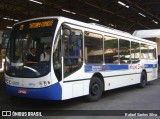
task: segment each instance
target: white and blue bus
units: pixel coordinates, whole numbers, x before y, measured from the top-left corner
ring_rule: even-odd
[[[11,32],[6,55],[5,76],[6,88],[11,95],[29,98],[52,100],[64,100],[81,96],[86,96],[89,101],[95,101],[100,99],[103,91],[109,90],[130,85],[138,84],[141,87],[145,87],[148,81],[151,81],[157,79],[158,62],[157,57],[157,46],[155,42],[135,37],[127,33],[106,27],[95,24],[85,23],[67,18],[63,17],[44,17],[42,18],[36,18],[17,23],[13,27]],[[40,60],[41,54],[44,54],[46,46],[51,48],[49,55],[50,59],[43,61]],[[33,48],[36,50],[34,55],[37,60],[35,61],[28,61],[27,56]]]

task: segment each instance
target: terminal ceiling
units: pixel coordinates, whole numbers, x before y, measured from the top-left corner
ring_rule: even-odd
[[[4,30],[7,26],[11,26],[18,21],[22,21],[23,20],[37,17],[48,16],[63,16],[90,23],[96,23],[114,28],[132,33],[134,30],[151,29],[159,29],[160,27],[160,0],[35,0],[41,3],[39,4],[38,4],[29,0],[0,0],[0,30]]]

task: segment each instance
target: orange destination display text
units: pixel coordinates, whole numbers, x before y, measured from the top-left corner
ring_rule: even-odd
[[[29,24],[29,28],[32,29],[36,28],[47,27],[52,26],[53,22],[53,20],[47,20],[49,21],[45,21],[32,23]]]

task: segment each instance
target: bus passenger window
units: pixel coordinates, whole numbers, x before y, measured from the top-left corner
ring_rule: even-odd
[[[155,48],[153,46],[149,46],[149,57],[152,61],[153,60],[156,58],[155,55],[156,57],[155,52]]]
[[[118,39],[114,37],[106,36],[104,36],[104,57],[105,63],[111,63],[115,64],[119,62],[118,59]]]
[[[149,46],[145,44],[141,44],[141,59],[145,59],[148,60],[149,58]]]
[[[98,64],[103,63],[103,39],[102,35],[94,33],[88,32],[86,30],[85,35],[85,51],[86,49],[85,54],[86,52],[85,57],[85,62],[88,63],[93,63]]]
[[[131,45],[131,59],[132,63],[138,63],[140,60],[140,44],[136,42],[133,42],[132,40]]]
[[[130,41],[125,40],[121,39],[119,39],[119,51],[120,63],[125,64],[131,63],[130,58]]]

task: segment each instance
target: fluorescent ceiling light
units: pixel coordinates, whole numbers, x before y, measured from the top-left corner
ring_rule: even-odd
[[[42,4],[43,3],[35,0],[28,0],[30,1],[38,4]]]
[[[118,1],[118,5],[119,4],[127,8],[129,8],[129,6],[124,3],[120,1]]]
[[[16,19],[15,19],[7,17],[3,17],[4,20],[6,20],[18,22],[20,20]]]
[[[64,9],[62,9],[63,12],[72,13],[70,14],[75,14],[77,13]]]
[[[16,22],[20,21],[18,19],[14,19],[15,23]]]
[[[71,12],[71,14],[77,14],[75,12]]]
[[[62,10],[62,11],[70,13],[70,11],[63,9]]]
[[[8,26],[5,28],[12,29],[12,27],[10,26]]]
[[[7,17],[3,17],[3,19],[7,20],[8,18]]]
[[[111,26],[115,26],[113,24],[109,24]]]
[[[89,19],[96,21],[98,21],[100,20],[90,17]]]
[[[154,20],[151,21],[154,22],[156,24],[158,24],[158,22]]]
[[[15,19],[9,18],[8,19],[8,20],[13,21]]]
[[[140,15],[144,17],[147,17],[143,14],[141,13],[137,13]]]

